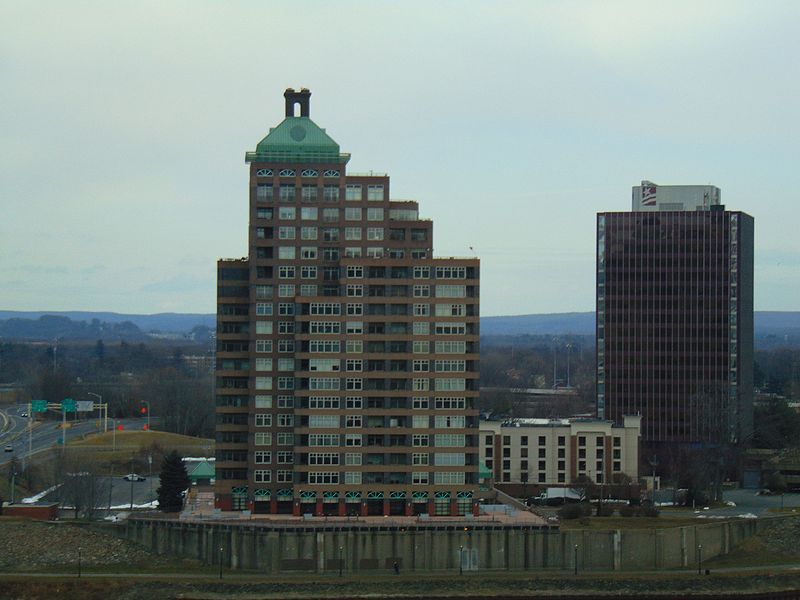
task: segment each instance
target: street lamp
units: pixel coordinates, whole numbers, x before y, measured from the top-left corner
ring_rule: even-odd
[[[222,579],[223,563],[223,548],[221,545],[219,548],[219,577],[220,581]]]
[[[150,402],[146,400],[141,400],[140,403],[146,405],[146,409],[144,408],[143,407],[142,412],[146,410],[147,422],[147,428],[146,428],[149,433],[150,429],[150,423],[151,425],[150,416]]]
[[[341,545],[339,548],[339,577],[342,577],[343,567],[343,548]]]
[[[578,546],[576,543],[574,546],[574,574],[577,575],[578,573]]]
[[[698,575],[702,574],[701,573],[702,557],[702,546],[700,543],[697,547],[698,555]]]
[[[459,569],[460,575],[463,575],[463,545],[460,545],[459,558]]]
[[[88,396],[92,396],[97,397],[101,406],[101,410],[103,410],[102,395],[96,393],[90,392],[86,392]],[[104,432],[105,433],[107,432],[108,418],[108,413],[107,406],[105,406]]]

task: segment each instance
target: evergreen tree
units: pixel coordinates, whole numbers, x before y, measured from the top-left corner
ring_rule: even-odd
[[[190,482],[182,457],[174,450],[165,455],[162,463],[160,475],[160,485],[157,491],[159,509],[164,512],[177,512],[181,510],[183,505],[183,500],[182,493],[190,486]]]

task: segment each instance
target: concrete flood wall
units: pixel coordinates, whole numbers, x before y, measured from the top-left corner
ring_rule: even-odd
[[[560,530],[554,527],[514,526],[465,523],[457,525],[417,524],[409,526],[339,526],[306,524],[280,527],[266,524],[211,522],[191,522],[159,519],[133,518],[118,529],[118,534],[162,554],[197,559],[212,566],[222,562],[225,567],[273,573],[302,571],[335,572],[341,567],[346,572],[391,569],[396,561],[402,570],[459,570],[459,562],[464,570],[499,570],[574,569],[576,559],[580,570],[605,571],[671,569],[693,567],[701,557],[697,547],[702,545],[702,561],[728,553],[738,544],[757,532],[759,525],[756,520],[737,520],[663,529],[595,530]]]

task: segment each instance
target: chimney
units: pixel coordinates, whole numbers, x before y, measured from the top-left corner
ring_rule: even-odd
[[[310,98],[311,92],[306,88],[296,91],[292,88],[287,88],[284,93],[285,101],[285,116],[290,117],[297,116],[306,117],[310,117]],[[300,104],[300,114],[295,116],[295,105]]]

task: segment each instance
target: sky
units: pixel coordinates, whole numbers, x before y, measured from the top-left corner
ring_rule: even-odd
[[[246,255],[248,170],[243,157],[284,117],[283,89],[302,86],[311,89],[311,117],[350,154],[349,172],[389,172],[392,198],[419,200],[421,217],[434,219],[434,252],[441,256],[480,256],[483,316],[594,310],[595,213],[630,210],[630,189],[644,178],[660,184],[714,184],[728,209],[745,211],[755,217],[755,310],[800,310],[800,237],[796,233],[800,146],[799,3],[795,1],[596,1],[449,2],[295,1],[22,2],[0,1],[0,310],[108,310],[121,313],[215,312],[215,260]]]

